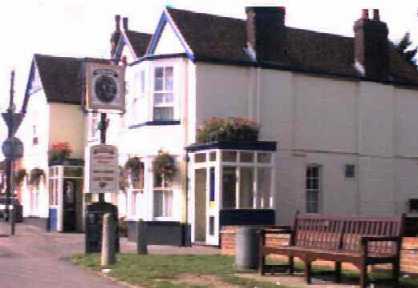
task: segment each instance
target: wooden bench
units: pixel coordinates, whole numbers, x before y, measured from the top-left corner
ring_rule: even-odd
[[[311,263],[316,260],[335,261],[335,270],[336,282],[341,282],[341,263],[346,262],[354,264],[360,271],[360,287],[365,288],[368,282],[367,275],[367,265],[387,263],[392,264],[393,280],[397,286],[400,270],[400,253],[405,215],[394,217],[356,217],[328,216],[313,214],[301,215],[297,213],[294,221],[294,225],[291,231],[288,246],[270,247],[266,245],[266,234],[273,233],[283,233],[283,230],[265,229],[260,231],[260,264],[259,268],[261,274],[277,272],[279,267],[284,265],[266,265],[266,256],[273,254],[288,256],[289,261],[287,266],[292,274],[294,270],[294,257],[301,259],[305,265],[304,275],[306,283],[311,284]]]

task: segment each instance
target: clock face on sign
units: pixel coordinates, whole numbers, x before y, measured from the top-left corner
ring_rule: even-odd
[[[115,98],[117,94],[117,84],[114,78],[110,76],[106,75],[100,75],[96,80],[94,85],[95,93],[96,94],[98,99],[103,102],[108,103],[112,102]]]

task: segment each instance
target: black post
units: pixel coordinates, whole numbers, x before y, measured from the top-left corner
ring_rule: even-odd
[[[10,215],[16,210],[10,211],[9,207],[11,203],[11,198],[13,187],[13,160],[11,157],[7,157],[6,162],[6,207],[5,211],[6,215],[6,221],[10,222],[11,226],[11,235],[14,235],[14,217]],[[16,72],[12,71],[10,81],[10,91],[9,106],[7,112],[10,116],[8,125],[8,139],[12,139],[14,135],[14,94],[14,83],[15,73]]]
[[[100,126],[99,124],[100,130],[100,144],[106,144],[106,138],[107,124],[106,113],[101,113],[100,116]],[[105,201],[105,197],[104,193],[100,193],[99,196],[99,201],[100,203],[104,203]]]

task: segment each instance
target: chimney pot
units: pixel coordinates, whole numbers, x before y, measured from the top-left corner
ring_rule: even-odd
[[[373,9],[373,20],[376,21],[380,21],[380,14],[379,9]]]
[[[388,79],[390,71],[388,29],[387,24],[379,20],[379,13],[377,9],[373,9],[373,17],[372,21],[364,17],[368,15],[368,11],[363,8],[362,18],[356,21],[354,25],[354,54],[355,65],[360,65],[359,72],[369,79],[376,81],[384,81]]]
[[[369,19],[369,10],[367,9],[362,9],[362,14],[361,19],[365,19],[365,20]]]
[[[122,21],[123,19],[123,28],[126,32],[128,29],[128,17],[123,17]]]
[[[284,42],[286,32],[285,25],[285,19],[286,9],[282,6],[253,6],[251,7],[246,7],[247,20],[246,25],[248,50],[254,60],[261,61],[269,61],[272,56],[272,51],[279,48]]]
[[[116,31],[120,31],[120,17],[121,19],[120,15],[115,15],[115,29]]]

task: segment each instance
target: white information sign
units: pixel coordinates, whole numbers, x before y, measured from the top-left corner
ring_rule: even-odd
[[[113,193],[117,193],[119,189],[119,181],[118,152],[116,147],[111,145],[95,145],[90,148],[89,175],[89,186],[86,192],[91,193],[103,193],[108,192]]]

